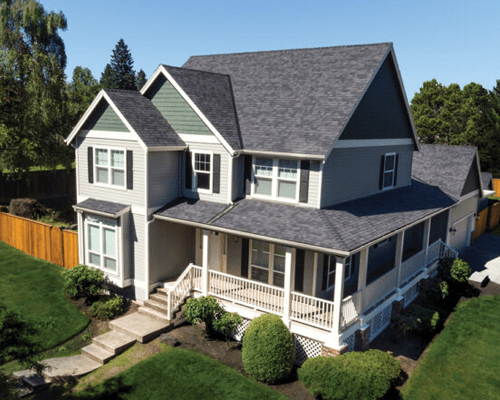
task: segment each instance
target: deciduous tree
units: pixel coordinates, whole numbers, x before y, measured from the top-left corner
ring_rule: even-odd
[[[73,125],[76,124],[98,93],[101,87],[88,68],[84,68],[78,65],[74,70],[72,80],[67,89],[69,104],[68,111]]]

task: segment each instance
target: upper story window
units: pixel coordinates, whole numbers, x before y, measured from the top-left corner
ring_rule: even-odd
[[[117,230],[116,223],[108,221],[104,219],[87,216],[85,222],[86,222],[87,240],[87,249],[86,261],[89,265],[94,266],[109,272],[117,273]]]
[[[383,166],[382,181],[382,190],[393,188],[395,186],[396,182],[397,157],[396,153],[386,153],[384,156]]]
[[[299,193],[299,162],[296,160],[274,159],[259,157],[254,157],[254,174],[253,195],[270,197],[294,201],[297,201]]]
[[[125,188],[125,173],[126,169],[125,162],[125,150],[104,148],[95,148],[95,161],[94,165],[95,171],[95,177],[96,183],[120,187]]]
[[[212,153],[193,152],[193,174],[194,176],[192,189],[210,192],[212,191]]]

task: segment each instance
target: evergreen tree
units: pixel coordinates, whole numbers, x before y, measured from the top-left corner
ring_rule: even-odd
[[[144,85],[145,85],[147,81],[145,72],[141,69],[138,73],[136,79],[136,83],[138,91],[139,90],[141,90]]]
[[[102,88],[107,89],[118,89],[119,87],[116,78],[115,73],[110,64],[108,63],[105,68],[102,74],[101,75],[100,82],[99,82]]]
[[[116,81],[116,86],[120,89],[137,90],[135,79],[135,72],[133,69],[133,59],[128,47],[122,39],[120,39],[112,53],[111,60],[111,69],[113,70]]]

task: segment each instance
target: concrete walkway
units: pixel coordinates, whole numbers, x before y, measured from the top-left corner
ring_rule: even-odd
[[[469,263],[473,272],[469,280],[475,282],[482,283],[486,278],[495,283],[500,284],[500,236],[489,234],[484,234],[470,247],[465,250],[460,256],[463,259]]]

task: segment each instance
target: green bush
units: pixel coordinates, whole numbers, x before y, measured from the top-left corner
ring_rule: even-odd
[[[237,313],[231,313],[225,312],[220,315],[218,319],[216,319],[213,323],[214,328],[222,333],[225,337],[226,341],[229,341],[231,335],[235,332],[237,328],[242,322],[241,316]]]
[[[452,264],[450,269],[450,273],[451,277],[456,283],[460,284],[464,284],[468,283],[468,279],[471,273],[471,268],[469,264],[463,260],[459,259],[455,259]]]
[[[265,314],[253,320],[252,320],[243,337],[242,360],[245,370],[249,375],[258,380],[268,383],[275,383],[289,376],[292,369],[295,355],[292,335],[278,315]]]
[[[188,299],[185,310],[185,316],[187,321],[192,324],[199,322],[204,322],[206,331],[209,334],[213,333],[214,327],[213,328],[214,321],[218,319],[223,312],[224,312],[222,308],[217,302],[215,298],[211,296],[205,296],[207,297],[193,298]]]
[[[65,291],[66,295],[75,300],[84,297],[88,305],[97,299],[101,291],[107,287],[107,282],[102,271],[85,265],[78,265],[72,269],[64,271],[63,275],[65,282]]]
[[[395,325],[398,330],[405,334],[409,332],[412,332],[423,335],[433,334],[438,327],[440,320],[440,315],[438,311],[425,307],[413,304],[408,306],[398,318],[398,320]]]
[[[115,317],[120,314],[123,310],[124,303],[122,297],[118,296],[112,296],[104,300],[100,300],[93,303],[89,311],[90,315],[101,320],[106,320],[111,319]]]
[[[299,380],[310,393],[316,396],[320,396],[324,399],[361,400],[376,400],[384,396],[400,373],[401,367],[399,361],[387,353],[379,350],[369,350],[365,352],[353,352],[335,357],[319,357],[308,359],[298,371]]]

